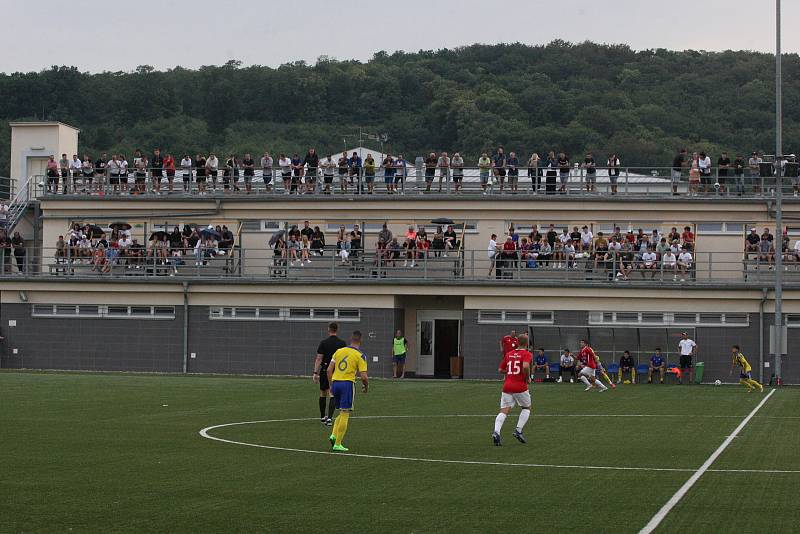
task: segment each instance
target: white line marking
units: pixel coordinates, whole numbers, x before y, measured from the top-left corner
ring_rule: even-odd
[[[213,436],[210,432],[216,429],[228,427],[247,425],[272,423],[318,421],[318,418],[290,418],[282,419],[234,422],[210,426],[199,431],[200,437],[224,443],[280,451],[322,455],[327,455],[386,460],[452,464],[477,465],[561,469],[575,469],[633,471],[674,472],[694,472],[694,468],[674,468],[572,465],[516,463],[480,461],[438,459],[376,455],[350,453],[344,454],[327,451],[281,447],[237,441]],[[368,416],[352,417],[356,419],[387,419],[410,418],[446,418],[493,417],[497,415],[471,415],[459,414],[457,415],[410,415]],[[714,472],[749,473],[771,473],[800,474],[800,470],[746,470],[707,469]],[[542,416],[557,417],[556,413]],[[580,418],[581,415],[569,414]]]
[[[710,467],[740,432],[776,391],[773,388],[750,413],[711,455],[702,465],[678,490],[641,530],[639,534],[648,534],[652,532],[657,528],[667,515],[679,502],[700,478]]]

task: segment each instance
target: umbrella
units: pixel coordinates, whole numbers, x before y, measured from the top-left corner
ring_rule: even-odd
[[[286,231],[284,230],[279,230],[270,238],[269,243],[270,246],[274,246],[280,238],[281,239],[285,237]]]
[[[455,224],[453,220],[449,218],[443,217],[441,218],[437,218],[432,220],[431,222],[432,224],[443,225],[451,225]]]
[[[108,226],[112,229],[121,230],[130,230],[132,227],[129,223],[125,222],[115,222],[111,224]]]
[[[221,238],[220,234],[215,230],[212,228],[206,228],[200,231],[200,233],[201,237],[206,238],[211,238],[217,240]]]
[[[152,241],[156,239],[159,240],[164,240],[168,234],[164,231],[155,231],[151,233],[149,240]]]
[[[86,232],[88,237],[89,238],[98,237],[105,233],[103,229],[100,227],[96,225],[89,225]]]

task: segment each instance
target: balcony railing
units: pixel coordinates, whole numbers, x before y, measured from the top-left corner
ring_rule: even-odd
[[[197,168],[179,169],[173,171],[148,169],[121,175],[107,173],[61,177],[35,176],[36,197],[103,195],[151,198],[157,195],[181,196],[230,195],[308,195],[353,197],[364,195],[492,195],[597,196],[629,196],[731,198],[761,198],[774,196],[777,180],[770,169],[745,169],[738,171],[714,168],[707,176],[690,176],[688,170],[677,171],[669,167],[623,167],[618,169],[598,168],[595,173],[588,173],[586,169],[575,167],[563,173],[556,169],[520,167],[516,169],[446,168],[406,168],[404,172],[387,173],[380,168],[371,174],[362,168],[344,171],[316,168],[293,171],[274,167],[270,169],[255,168],[249,176],[241,169],[224,174],[222,170],[216,171],[216,177],[205,172],[199,177]],[[784,193],[796,195],[800,190],[800,178],[785,176],[783,180]]]
[[[0,249],[1,277],[8,279],[23,276],[49,279],[138,280],[172,277],[187,279],[244,280],[267,282],[365,281],[380,282],[438,282],[557,283],[566,282],[599,285],[645,285],[662,288],[696,284],[735,285],[765,285],[774,282],[773,262],[761,261],[753,256],[747,257],[741,252],[702,252],[694,254],[690,262],[671,264],[660,259],[648,263],[639,254],[629,257],[618,255],[567,254],[561,253],[538,257],[521,253],[499,254],[491,260],[487,250],[448,250],[408,251],[404,249],[374,250],[346,249],[346,254],[332,247],[305,254],[301,249],[278,250],[234,247],[225,251],[214,247],[174,250],[163,248],[97,249],[68,246],[64,248],[34,248]],[[784,278],[786,285],[800,284],[800,263],[786,258]]]

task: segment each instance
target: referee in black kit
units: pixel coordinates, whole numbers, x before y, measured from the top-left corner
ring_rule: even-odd
[[[318,347],[314,366],[313,381],[319,384],[320,393],[319,400],[320,422],[328,426],[332,425],[332,416],[336,408],[334,399],[331,394],[327,373],[327,369],[333,355],[337,350],[347,346],[346,342],[337,336],[338,328],[338,324],[333,322],[328,325],[328,337],[321,341]],[[326,413],[326,400],[328,404]]]

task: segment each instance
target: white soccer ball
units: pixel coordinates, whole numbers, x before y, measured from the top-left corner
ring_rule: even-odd
[[[719,379],[714,382],[715,387],[716,386],[721,386],[722,382]]]

